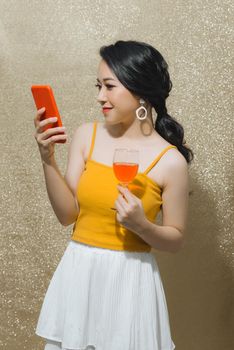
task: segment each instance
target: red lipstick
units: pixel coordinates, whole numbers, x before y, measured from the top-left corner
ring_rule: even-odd
[[[107,113],[113,108],[104,108],[102,109],[103,113]]]

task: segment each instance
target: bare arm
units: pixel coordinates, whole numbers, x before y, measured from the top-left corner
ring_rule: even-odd
[[[76,131],[70,145],[69,149],[67,170],[65,177],[62,176],[54,158],[54,144],[56,140],[67,138],[66,135],[54,135],[59,131],[64,131],[64,129],[59,128],[51,128],[43,132],[43,126],[54,121],[50,118],[46,120],[40,121],[40,117],[43,111],[39,110],[34,121],[36,129],[35,137],[37,141],[42,161],[46,185],[48,196],[55,214],[62,225],[67,226],[75,221],[79,213],[79,209],[76,197],[76,186],[85,165],[83,156],[84,138],[84,125],[80,126]]]
[[[68,186],[65,180],[62,176],[55,161],[55,160],[53,155],[49,161],[42,161],[45,179],[46,186],[49,199],[55,214],[61,224],[65,226],[75,221],[78,215],[78,208],[74,196],[72,192]]]
[[[171,158],[168,164],[166,184],[163,190],[162,197],[163,203],[162,207],[163,219],[163,225],[161,226],[151,222],[145,217],[142,219],[140,224],[135,231],[141,238],[154,248],[162,251],[166,251],[174,253],[178,251],[183,246],[187,220],[189,183],[188,170],[187,163],[183,156],[179,154],[175,155],[176,150],[173,155],[171,154]]]

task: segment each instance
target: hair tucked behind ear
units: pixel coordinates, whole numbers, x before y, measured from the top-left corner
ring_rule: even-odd
[[[166,106],[166,100],[172,88],[172,83],[168,71],[168,65],[159,51],[147,43],[135,41],[117,41],[114,45],[104,46],[101,47],[99,53],[122,84],[131,92],[149,102],[155,110],[157,114],[157,118],[155,124],[155,130],[166,140],[170,143],[176,146],[185,158],[188,164],[192,161],[194,157],[192,150],[185,145],[184,136],[184,130],[181,124],[168,114]]]

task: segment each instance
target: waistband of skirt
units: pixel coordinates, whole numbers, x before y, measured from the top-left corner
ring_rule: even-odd
[[[140,256],[154,256],[152,252],[138,252],[123,250],[116,250],[98,247],[86,244],[82,242],[71,240],[70,240],[68,244],[69,247],[73,249],[77,249],[83,251],[81,250],[88,252],[93,252],[99,254],[105,254],[129,256],[135,256],[133,257]]]

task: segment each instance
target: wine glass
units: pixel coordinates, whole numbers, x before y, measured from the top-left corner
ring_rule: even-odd
[[[135,177],[138,171],[139,163],[139,151],[135,149],[123,148],[118,148],[114,150],[113,165],[113,170],[116,177],[120,182],[119,184],[123,186],[124,187],[128,187],[128,185]],[[112,211],[117,209],[112,207]]]

